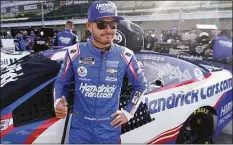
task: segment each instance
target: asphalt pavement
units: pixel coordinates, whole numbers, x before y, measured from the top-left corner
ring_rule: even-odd
[[[233,138],[232,134],[220,133],[216,138],[214,142],[214,144],[233,144]]]

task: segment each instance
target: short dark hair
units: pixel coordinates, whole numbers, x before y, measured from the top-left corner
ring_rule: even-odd
[[[18,30],[17,29],[16,34],[22,34],[22,31],[20,30]]]
[[[72,21],[68,21],[67,20],[66,25],[71,26],[73,25],[73,22]]]
[[[232,36],[231,35],[231,31],[228,29],[223,29],[222,31],[221,29],[221,33],[220,31],[221,35],[226,35],[228,37]]]

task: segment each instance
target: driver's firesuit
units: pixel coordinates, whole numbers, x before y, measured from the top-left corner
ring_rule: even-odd
[[[110,116],[119,109],[119,99],[124,75],[126,74],[130,83],[132,83],[133,88],[131,93],[131,97],[126,108],[122,111],[128,119],[132,118],[140,102],[139,100],[145,89],[147,83],[143,72],[140,68],[135,56],[132,51],[122,46],[116,44],[112,44],[108,52],[103,52],[103,51],[94,47],[90,39],[86,42],[69,46],[61,69],[56,79],[54,91],[54,100],[61,98],[63,94],[68,94],[66,89],[73,77],[75,80],[75,94],[69,138],[69,143],[119,143],[120,141],[121,127],[115,128],[110,125],[110,122],[114,119]]]

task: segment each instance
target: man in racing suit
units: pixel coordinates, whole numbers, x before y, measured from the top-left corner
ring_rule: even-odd
[[[113,40],[116,34],[117,22],[124,19],[121,17],[117,16],[117,12],[116,5],[109,1],[102,1],[92,3],[88,10],[88,21],[87,26],[91,34],[91,39],[86,42],[74,45],[69,47],[62,66],[55,83],[54,92],[54,105],[57,118],[64,118],[67,114],[66,100],[67,94],[67,88],[72,78],[75,78],[75,93],[72,117],[69,135],[69,143],[120,143],[121,125],[127,122],[132,118],[138,107],[140,102],[140,97],[146,88],[147,81],[146,80],[142,70],[139,67],[139,65],[133,52],[127,48],[113,43]],[[124,74],[126,74],[133,87],[128,105],[122,110],[118,110],[120,95]]]
[[[219,36],[216,37],[212,39],[209,43],[209,48],[205,53],[207,54],[204,54],[210,58],[212,57],[212,59],[219,61],[223,61],[227,63],[232,63],[232,35],[230,30],[226,29],[225,29],[220,32]],[[210,54],[211,54],[213,55],[211,56]],[[209,52],[213,52],[211,53]]]
[[[77,43],[78,38],[73,32],[72,34],[72,30],[74,26],[73,27],[73,22],[69,21],[66,22],[65,30],[61,32],[60,32],[57,34],[53,44],[55,46],[69,46],[73,45]]]

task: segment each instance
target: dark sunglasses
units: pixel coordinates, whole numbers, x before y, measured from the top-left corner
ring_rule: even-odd
[[[117,21],[105,22],[107,21],[97,21],[95,22],[97,26],[97,28],[100,30],[102,30],[108,27],[106,26],[109,25],[111,29],[117,29]]]

